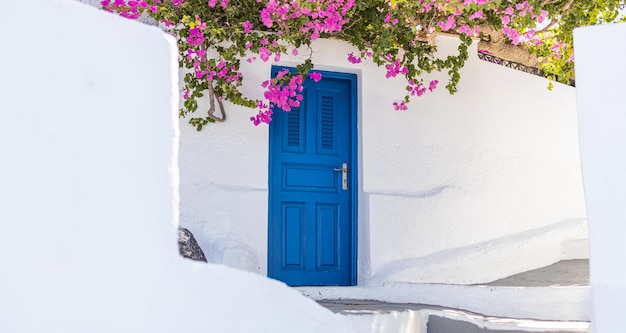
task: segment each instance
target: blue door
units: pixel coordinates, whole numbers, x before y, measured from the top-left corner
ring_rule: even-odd
[[[356,285],[356,195],[357,191],[356,148],[356,75],[321,71],[323,78],[320,82],[305,81],[303,93],[304,98],[299,108],[294,108],[289,112],[275,111],[270,124],[268,266],[268,275],[293,286],[312,285]],[[271,75],[275,76],[282,67],[273,67]]]

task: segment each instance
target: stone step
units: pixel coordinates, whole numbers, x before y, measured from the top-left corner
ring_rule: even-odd
[[[385,303],[408,304],[425,304],[452,309],[459,309],[488,316],[510,318],[519,318],[554,321],[590,321],[590,292],[588,286],[569,287],[523,287],[489,286],[427,285],[396,284],[384,286],[378,288],[358,287],[326,287],[322,288],[302,287],[298,288],[303,294],[316,301],[325,301],[354,302],[351,300],[374,300]]]
[[[521,273],[489,283],[480,285],[393,283],[379,286],[329,287],[300,287],[296,288],[305,295],[318,301],[359,302],[353,300],[367,300],[385,303],[408,304],[423,304],[484,314],[488,316],[508,318],[520,318],[549,321],[573,321],[588,322],[590,318],[589,260],[584,259],[564,260],[545,267]],[[395,310],[406,310],[406,306]]]
[[[585,321],[553,321],[509,318],[488,316],[467,311],[426,305],[389,303],[371,301],[344,300],[340,301],[322,301],[318,303],[334,312],[347,317],[351,324],[354,333],[477,333],[588,333],[590,324]]]
[[[487,286],[512,287],[569,287],[590,286],[589,259],[574,259],[572,260],[563,260],[548,266],[521,273],[489,283],[483,284]]]

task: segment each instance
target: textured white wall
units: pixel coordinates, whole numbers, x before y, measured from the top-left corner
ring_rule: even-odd
[[[7,2],[0,13],[0,30],[14,32],[3,35],[0,57],[0,153],[0,332],[49,332],[53,333],[104,332],[350,332],[348,320],[332,313],[279,282],[219,265],[196,264],[179,256],[176,241],[178,179],[177,172],[178,131],[177,112],[178,92],[175,41],[156,28],[134,22],[67,0]],[[19,13],[28,13],[28,24]]]
[[[405,82],[399,79],[385,79],[385,70],[367,61],[359,65],[349,64],[346,59],[350,48],[345,42],[321,40],[315,43],[313,59],[320,69],[357,73],[360,85],[359,138],[361,176],[359,210],[359,283],[364,284],[375,275],[400,276],[389,269],[403,266],[393,264],[414,260],[453,249],[462,248],[585,217],[578,153],[574,88],[557,84],[552,92],[546,90],[548,80],[478,60],[475,46],[470,48],[471,58],[463,70],[458,94],[450,96],[445,89],[445,75],[432,75],[441,82],[438,91],[413,100],[406,112],[394,112],[390,103],[403,96]],[[200,244],[216,261],[265,274],[267,262],[267,177],[268,126],[253,127],[247,120],[255,111],[226,104],[230,119],[198,133],[183,120],[181,124],[181,224],[191,229],[198,237]],[[476,283],[476,273],[467,271],[489,268],[491,275],[504,276],[558,261],[558,251],[542,254],[542,249],[525,246],[515,268],[497,267],[499,251],[487,252],[478,261],[454,260],[455,253],[451,253],[447,263],[458,272],[451,277],[444,270],[401,274],[404,280],[437,282],[445,278],[454,283]],[[255,97],[263,96],[259,84],[270,75],[270,64],[259,62],[247,67],[245,91]],[[575,223],[583,233],[555,233],[547,241],[550,248],[560,247],[562,237],[586,237],[584,223]],[[454,37],[439,37],[438,46],[443,55],[455,49],[458,42]],[[296,57],[284,57],[280,64],[292,65],[302,60]],[[243,253],[247,259],[243,260],[234,253]]]
[[[592,326],[595,333],[622,332],[626,299],[626,267],[623,263],[626,252],[626,243],[622,240],[626,232],[626,160],[623,147],[626,140],[626,114],[621,100],[626,88],[626,69],[623,65],[623,55],[626,50],[626,45],[615,42],[623,40],[626,33],[626,24],[613,24],[609,25],[580,28],[575,31],[577,99],[580,127],[580,143],[586,202],[588,212],[590,251],[591,257],[590,276],[593,310]]]
[[[478,60],[475,46],[470,49],[471,58],[463,70],[458,94],[450,96],[443,88],[416,101],[406,113],[389,112],[385,105],[391,92],[401,90],[401,86],[384,85],[390,92],[383,91],[379,85],[364,85],[363,95],[371,98],[372,110],[363,110],[363,160],[364,188],[370,209],[371,261],[373,275],[381,273],[378,268],[395,261],[421,257],[442,251],[464,247],[585,216],[578,154],[574,88],[557,84],[552,93],[546,89],[547,81],[541,78]],[[481,255],[480,261],[450,261],[451,268],[460,273],[451,277],[445,269],[431,274],[431,278],[421,282],[435,282],[442,278],[451,283],[487,282],[471,278],[462,270],[492,270],[504,276],[515,272],[496,265],[498,250]],[[517,272],[549,264],[559,259],[536,248],[535,256],[511,257],[519,264]],[[441,38],[440,43],[444,48],[452,43]],[[554,241],[557,245],[561,242],[557,237]]]

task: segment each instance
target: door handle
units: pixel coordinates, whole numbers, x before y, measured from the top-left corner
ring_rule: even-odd
[[[341,171],[342,173],[342,190],[348,190],[348,177],[347,179],[348,170],[347,163],[343,163],[342,166],[342,168],[334,168],[334,171]]]

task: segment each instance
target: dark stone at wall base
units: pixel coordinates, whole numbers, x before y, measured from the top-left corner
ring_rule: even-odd
[[[182,256],[196,261],[200,261],[207,262],[206,258],[202,250],[199,246],[193,235],[189,230],[185,228],[179,227],[178,234],[178,239],[179,251]]]

